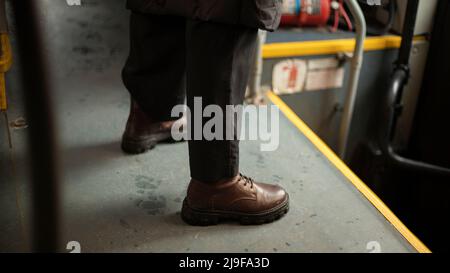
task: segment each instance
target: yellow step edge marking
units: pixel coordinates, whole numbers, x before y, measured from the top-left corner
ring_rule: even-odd
[[[321,140],[293,111],[282,99],[272,92],[268,92],[267,95],[270,100],[276,105],[277,105],[284,114],[316,147],[321,152],[325,155],[332,164],[361,192],[404,237],[419,253],[431,253],[424,243],[421,242],[401,221],[387,206],[356,174]]]
[[[5,82],[5,77],[4,73],[5,73],[10,69],[12,62],[11,46],[10,45],[9,38],[8,34],[4,33],[0,33],[0,41],[1,45],[0,58],[0,111],[6,111],[7,109],[6,87]]]
[[[336,54],[340,52],[353,52],[355,45],[355,39],[338,39],[336,40],[310,41],[278,43],[268,44],[263,46],[263,59],[273,58],[316,55]],[[364,51],[371,51],[400,48],[401,42],[401,36],[388,35],[390,36],[370,37],[366,39],[364,46]],[[427,39],[423,36],[417,36],[414,41],[424,41]]]
[[[7,102],[6,93],[5,78],[4,73],[0,72],[0,111],[6,111],[7,109]]]
[[[12,58],[11,47],[8,34],[4,33],[0,33],[0,37],[1,49],[2,49],[0,59],[0,72],[4,73],[8,71],[10,68],[12,64]]]

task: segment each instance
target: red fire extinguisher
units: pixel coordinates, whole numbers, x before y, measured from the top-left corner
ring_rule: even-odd
[[[326,25],[330,17],[331,13],[331,0],[283,0],[283,14],[281,20],[281,24],[285,26],[321,26]]]
[[[349,30],[353,29],[352,23],[344,7],[344,0],[283,0],[283,8],[281,22],[281,26],[301,26],[299,27],[307,26],[312,27],[325,26],[329,20],[332,12],[334,12],[334,21],[332,31],[337,31],[339,25],[339,21],[342,16],[344,18]]]

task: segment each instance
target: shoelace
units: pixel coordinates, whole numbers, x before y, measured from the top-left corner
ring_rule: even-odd
[[[244,182],[244,186],[247,186],[247,184],[251,184],[250,185],[252,189],[254,185],[254,180],[251,178],[242,174],[240,174],[241,179],[244,180],[245,184]]]

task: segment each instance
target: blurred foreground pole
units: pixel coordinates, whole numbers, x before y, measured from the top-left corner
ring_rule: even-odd
[[[54,126],[51,100],[50,83],[47,71],[47,66],[44,56],[42,39],[37,10],[38,0],[15,0],[10,2],[13,8],[16,24],[21,75],[24,88],[24,97],[27,117],[29,125],[29,139],[31,171],[31,189],[32,197],[31,208],[32,224],[31,228],[32,234],[32,252],[57,252],[59,248],[59,203],[58,178],[56,164],[56,140],[54,134]]]

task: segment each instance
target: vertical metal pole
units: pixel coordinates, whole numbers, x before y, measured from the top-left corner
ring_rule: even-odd
[[[54,130],[50,86],[44,54],[40,26],[37,15],[37,6],[39,1],[33,0],[15,0],[10,2],[12,6],[16,22],[16,30],[21,63],[22,80],[24,84],[24,97],[27,116],[29,123],[29,143],[31,159],[32,219],[32,252],[57,252],[59,244],[59,204],[58,199],[59,195],[57,174]]]
[[[254,63],[251,71],[249,83],[249,91],[247,95],[247,101],[250,103],[256,103],[262,97],[261,90],[261,81],[263,69],[263,55],[262,57],[264,43],[265,44],[267,33],[266,31],[260,30],[258,36],[258,42],[256,50]]]
[[[404,65],[408,66],[410,61],[412,46],[413,48],[413,43],[415,31],[416,22],[418,13],[419,5],[419,0],[408,0],[403,28],[402,43],[399,52],[399,58],[396,65]]]
[[[357,1],[358,0],[345,0],[355,20],[356,36],[356,44],[352,60],[351,67],[348,90],[346,94],[346,98],[340,130],[338,151],[341,158],[345,159],[348,142],[349,134],[353,117],[354,109],[357,93],[364,52],[364,44],[366,36],[367,27],[364,15]]]

